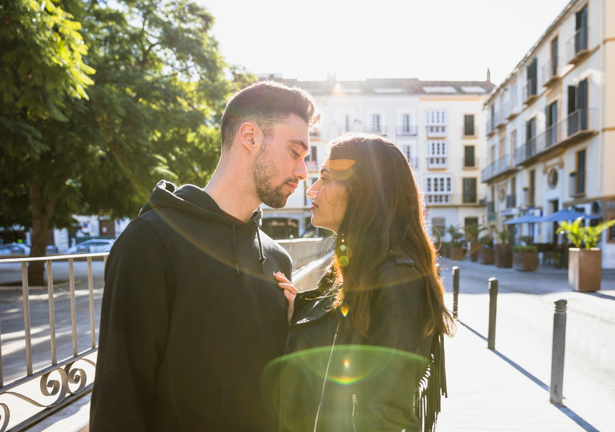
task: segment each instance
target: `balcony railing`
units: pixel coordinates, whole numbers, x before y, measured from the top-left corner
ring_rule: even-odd
[[[578,109],[561,121],[548,127],[544,132],[528,140],[521,146],[515,149],[514,164],[519,165],[541,153],[557,146],[573,143],[582,138],[594,133],[597,127],[597,117],[595,114],[595,109]]]
[[[437,126],[429,125],[431,126],[426,126],[426,134],[428,138],[442,137],[446,136],[447,132],[447,126],[445,125],[441,125]]]
[[[481,171],[481,182],[486,182],[499,175],[506,171],[515,168],[510,164],[510,155],[505,155],[498,160],[492,163],[487,167]]]
[[[588,54],[588,28],[582,28],[577,30],[574,35],[570,38],[566,44],[566,56],[568,64],[573,64],[579,61]]]
[[[559,77],[558,59],[557,58],[552,58],[543,66],[542,71],[542,75],[543,87],[547,87],[556,81]]]
[[[491,118],[488,118],[487,123],[486,129],[486,133],[489,135],[495,131],[494,126],[494,125]]]
[[[431,194],[427,193],[429,194],[425,194],[425,200],[427,204],[432,205],[441,205],[450,204],[452,201],[452,194],[450,193],[436,194]]]
[[[534,79],[528,79],[523,89],[523,96],[524,102],[525,104],[529,104],[533,102],[537,97],[537,83],[534,82]]]
[[[417,157],[409,157],[411,158],[407,158],[409,162],[412,167],[412,168],[417,169],[419,168],[419,162]]]
[[[396,135],[399,136],[416,136],[417,134],[417,126],[406,125],[404,126],[398,126],[396,130]]]
[[[511,105],[510,101],[503,101],[502,106],[502,123],[504,123],[504,121],[509,119],[511,112]]]
[[[427,156],[427,168],[430,169],[437,169],[446,168],[447,166],[447,161],[448,157],[446,156]]]
[[[495,110],[494,112],[493,121],[494,127],[499,127],[501,120],[500,112],[499,110]]]

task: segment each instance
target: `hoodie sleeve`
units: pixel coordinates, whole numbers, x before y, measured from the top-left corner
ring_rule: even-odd
[[[91,404],[90,430],[94,432],[105,431],[126,431],[137,432],[146,430],[148,419],[152,418],[151,412],[157,370],[165,348],[174,293],[171,262],[157,233],[143,219],[135,219],[117,240],[109,256],[105,271],[105,285],[101,312],[100,335],[96,373]]]

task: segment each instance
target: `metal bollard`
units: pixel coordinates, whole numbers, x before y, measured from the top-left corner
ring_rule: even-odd
[[[563,380],[564,368],[565,346],[567,307],[567,301],[562,299],[555,302],[555,307],[553,333],[551,376],[550,393],[550,402],[554,404],[562,404],[563,396]]]
[[[453,318],[456,319],[458,318],[458,307],[459,285],[459,267],[455,265],[452,269],[453,281]]]
[[[489,305],[489,314],[488,337],[488,349],[495,349],[496,322],[497,308],[498,282],[497,278],[490,278],[488,282],[490,302]]]

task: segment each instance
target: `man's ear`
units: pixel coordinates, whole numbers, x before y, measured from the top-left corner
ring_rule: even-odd
[[[250,121],[242,123],[240,127],[237,134],[237,139],[239,143],[242,147],[250,152],[253,152],[259,149],[262,143],[263,139],[263,133],[259,126],[255,123]]]

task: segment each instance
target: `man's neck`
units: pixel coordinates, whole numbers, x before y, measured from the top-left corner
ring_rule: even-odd
[[[238,174],[238,170],[229,170],[219,165],[210,181],[204,189],[224,212],[244,222],[248,222],[257,208],[261,204],[253,191],[253,185],[245,177],[245,171]]]

